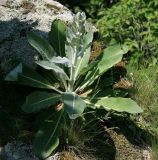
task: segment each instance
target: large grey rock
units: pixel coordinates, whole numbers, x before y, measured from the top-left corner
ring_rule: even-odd
[[[0,56],[0,70],[4,72],[5,73],[9,71],[17,61],[21,61],[30,65],[32,65],[34,60],[34,57],[37,52],[33,49],[30,46],[27,41],[26,35],[28,31],[33,30],[37,32],[40,35],[46,38],[47,38],[47,34],[51,27],[51,24],[54,19],[60,19],[66,22],[67,23],[71,23],[73,18],[73,14],[64,6],[62,5],[58,2],[51,0],[0,0]],[[95,30],[96,29],[87,23],[87,28],[91,30],[91,29]]]
[[[46,38],[47,38],[47,34],[51,27],[51,24],[54,19],[63,19],[61,20],[71,22],[72,20],[72,14],[68,9],[57,2],[56,2],[49,0],[50,1],[42,0],[5,0],[1,1],[0,6],[0,69],[5,73],[9,71],[16,62],[17,60],[21,61],[30,65],[32,65],[36,51],[30,47],[30,46],[27,41],[26,35],[29,30],[34,30],[40,35]],[[57,5],[57,7],[54,6]],[[60,5],[60,10],[59,8]]]
[[[46,38],[47,38],[47,34],[51,27],[51,24],[54,19],[60,19],[66,22],[67,23],[71,23],[73,18],[73,14],[64,6],[62,5],[58,2],[51,0],[0,0],[0,56],[0,70],[1,70],[5,73],[9,71],[17,61],[21,61],[30,65],[33,63],[36,52],[35,50],[31,48],[27,41],[26,37],[26,33],[30,30],[34,30],[35,31],[40,35]],[[87,23],[87,28],[90,26],[90,31],[91,29],[95,30],[95,28],[93,27]]]

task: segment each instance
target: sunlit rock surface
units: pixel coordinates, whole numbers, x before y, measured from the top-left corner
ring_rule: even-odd
[[[68,23],[72,21],[72,13],[65,7],[59,3],[51,0],[27,0],[29,1],[23,0],[0,0],[0,69],[5,73],[7,72],[19,61],[32,65],[36,51],[30,47],[28,43],[27,38],[26,36],[28,31],[33,30],[37,32],[39,36],[40,35],[45,38],[47,38],[47,34],[51,27],[51,24],[54,19],[60,19]]]

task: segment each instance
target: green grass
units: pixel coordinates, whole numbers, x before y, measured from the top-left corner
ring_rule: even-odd
[[[97,120],[92,116],[94,115],[88,115],[88,119],[85,120],[81,118],[78,118],[65,125],[63,128],[61,138],[62,142],[60,147],[62,151],[64,151],[75,154],[78,157],[86,159],[96,159],[100,158],[100,159],[104,158],[106,160],[114,160],[115,158],[115,147],[112,140],[110,142],[110,137],[104,128],[99,119]],[[66,142],[64,141],[66,138]]]
[[[138,119],[140,126],[141,127],[146,130],[154,136],[151,138],[151,142],[152,154],[153,160],[158,159],[158,71],[157,66],[153,67],[153,66],[146,68],[142,68],[138,70],[134,67],[128,66],[128,70],[130,78],[133,80],[134,84],[134,88],[130,93],[132,98],[136,100],[139,105],[143,108],[144,112],[142,115],[138,116]]]
[[[152,160],[157,160],[158,158],[158,138],[157,140],[158,134],[155,139],[152,140]]]

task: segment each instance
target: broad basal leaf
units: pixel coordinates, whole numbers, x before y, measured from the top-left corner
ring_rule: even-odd
[[[51,31],[49,33],[49,40],[55,50],[59,56],[64,57],[65,55],[65,49],[66,33],[66,25],[60,20],[56,20],[52,22]]]
[[[65,92],[64,94],[63,92],[63,96],[64,108],[65,110],[68,114],[70,118],[70,119],[74,119],[80,116],[81,116],[81,115],[83,112],[86,106],[85,102],[75,93],[73,92]]]
[[[103,107],[104,108],[107,110],[114,110],[118,112],[122,112],[135,113],[139,113],[144,111],[138,106],[136,102],[129,98],[113,97],[103,97],[99,98],[95,98],[90,101],[97,106],[97,108]]]
[[[95,80],[109,69],[120,61],[121,61],[121,60],[123,56],[123,54],[127,53],[128,49],[129,48],[125,45],[113,45],[115,46],[111,46],[107,48],[103,51],[103,54],[101,59],[98,63],[94,68],[94,69],[90,71],[87,75],[85,79],[81,85],[80,89],[82,89],[86,87],[87,85],[91,85]]]
[[[103,51],[103,55],[99,63],[98,64],[97,69],[98,67],[99,73],[100,75],[104,73],[110,68],[116,64],[121,61],[123,54],[127,53],[128,49],[129,48],[125,45],[121,45],[117,44],[118,45],[111,46],[107,48]]]
[[[37,63],[37,64],[44,68],[48,70],[52,70],[56,73],[61,74],[65,80],[68,80],[69,79],[67,75],[64,71],[63,69],[56,65],[52,62],[48,61],[39,61],[35,63]]]
[[[18,83],[24,85],[28,85],[33,87],[42,88],[49,89],[53,89],[53,85],[52,87],[51,85],[48,81],[35,71],[29,67],[25,65],[22,65],[22,73],[18,75]]]
[[[50,106],[55,104],[60,100],[61,96],[62,95],[52,93],[36,91],[32,93],[28,96],[27,96],[25,104],[22,105],[22,107],[23,111],[29,113],[36,112],[42,109],[47,108]]]
[[[45,120],[45,121],[37,133],[35,137],[34,144],[33,148],[36,155],[39,157],[44,159],[49,156],[52,152],[53,151],[58,147],[59,143],[59,136],[60,130],[63,120],[63,110],[62,110],[58,112],[53,114],[51,117],[51,119]]]
[[[15,66],[15,70],[14,68],[6,77],[5,80],[10,81],[18,81],[19,84],[32,86],[33,87],[49,89],[53,89],[55,87],[51,86],[51,85],[48,81],[35,71],[31,68],[25,65],[20,63],[16,68]]]
[[[54,56],[56,55],[56,53],[52,46],[46,41],[37,35],[33,32],[31,32],[27,35],[28,39],[28,40],[31,46],[35,48],[41,55],[43,59],[48,60]]]
[[[94,61],[91,63],[86,67],[82,68],[82,70],[81,70],[79,75],[81,76],[84,75],[91,70],[97,65],[98,61]]]

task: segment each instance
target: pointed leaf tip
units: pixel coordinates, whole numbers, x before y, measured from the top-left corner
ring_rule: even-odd
[[[49,33],[49,40],[51,44],[55,50],[58,54],[59,55],[62,57],[66,56],[65,55],[65,49],[66,33],[66,26],[63,21],[59,20],[56,20],[52,22],[51,31]]]
[[[95,98],[92,100],[92,104],[93,103],[99,107],[99,108],[102,107],[108,110],[114,110],[120,112],[125,112],[133,114],[138,113],[144,112],[143,111],[138,105],[136,102],[129,98],[115,97],[97,97],[99,98]]]
[[[45,120],[43,125],[40,128],[35,137],[34,143],[33,146],[34,153],[39,157],[43,159],[47,158],[58,146],[59,144],[59,140],[60,130],[63,123],[63,110],[62,110],[58,112],[55,112],[51,118],[47,120]]]
[[[18,81],[18,77],[19,73],[22,73],[22,64],[21,63],[18,65],[6,75],[5,80],[8,81]]]
[[[48,60],[50,59],[48,58],[51,58],[56,55],[56,53],[52,46],[45,40],[39,36],[35,33],[33,32],[29,32],[27,36],[29,42],[32,47],[33,47],[39,52],[43,59]]]

